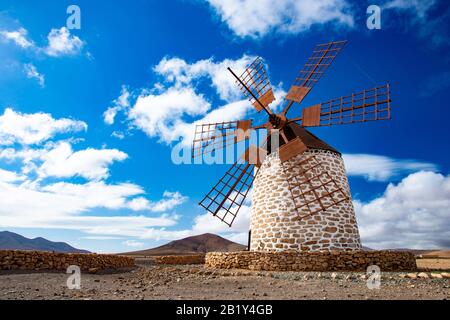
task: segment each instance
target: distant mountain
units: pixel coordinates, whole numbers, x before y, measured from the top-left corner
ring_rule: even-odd
[[[180,240],[176,240],[155,248],[145,250],[123,253],[125,255],[139,255],[148,256],[171,255],[178,255],[204,253],[215,251],[223,252],[232,251],[242,251],[247,247],[213,234],[207,233],[205,234],[188,237]]]
[[[53,242],[43,238],[39,237],[32,239],[27,238],[15,233],[7,231],[2,231],[4,232],[0,232],[0,250],[4,249],[21,250],[28,250],[47,251],[51,252],[74,253],[89,253],[89,251],[78,249],[71,246],[66,243],[62,242]]]

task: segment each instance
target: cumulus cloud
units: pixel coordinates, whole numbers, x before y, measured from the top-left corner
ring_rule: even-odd
[[[343,154],[343,158],[348,176],[361,176],[371,181],[389,181],[389,179],[417,171],[426,170],[436,171],[437,169],[434,164],[412,160],[395,159],[385,156],[366,154]]]
[[[181,118],[186,115],[193,116],[197,116],[206,113],[210,106],[203,96],[196,93],[193,88],[170,88],[166,91],[160,94],[142,94],[138,97],[136,102],[129,112],[128,116],[134,125],[146,133],[150,137],[154,137],[159,136],[162,141],[169,142],[176,140],[179,136],[175,129],[181,122]]]
[[[44,49],[47,55],[55,57],[67,55],[74,55],[80,52],[84,44],[84,42],[78,37],[70,34],[70,31],[65,27],[58,29],[55,28],[51,30],[47,37],[48,41],[48,46]]]
[[[31,40],[28,37],[28,31],[22,27],[14,31],[0,30],[0,38],[13,43],[23,49],[30,49],[39,54],[44,54],[52,57],[69,56],[75,55],[81,52],[83,47],[85,46],[85,42],[81,40],[78,36],[72,35],[69,30],[65,27],[51,29],[47,36],[47,45],[42,47],[37,45]]]
[[[10,145],[16,143],[27,145],[37,144],[48,140],[58,133],[66,133],[87,130],[87,124],[84,122],[65,118],[55,119],[49,114],[43,113],[26,114],[17,112],[10,108],[6,108],[2,116],[0,114],[0,145]]]
[[[16,182],[25,180],[26,178],[25,176],[17,174],[17,173],[12,171],[6,170],[0,168],[0,182]]]
[[[314,26],[318,26],[331,23],[339,27],[352,27],[354,23],[348,2],[339,0],[281,0],[277,1],[263,0],[256,1],[248,0],[206,0],[214,11],[228,27],[239,37],[262,37],[272,32],[282,34],[296,34],[307,31]]]
[[[146,237],[150,235],[149,230],[156,233],[165,228],[176,224],[178,217],[174,215],[161,214],[157,216],[149,216],[156,212],[160,213],[174,208],[188,199],[178,192],[165,192],[161,199],[152,201],[148,199],[144,189],[140,186],[129,182],[109,183],[104,181],[110,174],[110,166],[115,161],[121,161],[127,159],[127,154],[117,149],[99,149],[89,148],[75,152],[68,140],[52,141],[56,133],[87,129],[87,125],[83,122],[67,119],[55,119],[49,114],[40,113],[30,114],[20,114],[8,108],[0,119],[0,141],[8,146],[0,149],[0,223],[1,228],[36,228],[76,230],[100,237],[120,236],[129,237]],[[5,162],[11,162],[11,167],[22,167],[21,173],[1,168]],[[73,177],[83,177],[89,181],[83,183],[74,182]],[[45,142],[41,147],[33,144]]]
[[[120,97],[113,102],[113,106],[107,109],[104,114],[104,119],[106,123],[112,124],[118,111],[123,111],[131,125],[143,131],[150,137],[157,137],[161,142],[168,143],[182,139],[185,146],[191,143],[196,124],[238,120],[244,119],[253,108],[247,100],[242,100],[242,95],[236,86],[234,78],[227,71],[227,67],[234,69],[238,74],[242,72],[246,66],[254,60],[254,56],[244,55],[240,58],[235,60],[227,59],[220,61],[216,61],[212,58],[189,63],[182,59],[175,57],[169,58],[165,56],[154,68],[154,72],[162,78],[162,83],[156,83],[152,89],[143,89],[134,101],[130,101],[131,94],[123,88]],[[211,101],[202,94],[198,92],[197,85],[206,80],[223,104],[213,109]],[[285,93],[280,85],[274,87],[274,94],[278,98],[270,107],[276,111],[281,106],[282,98]],[[127,101],[122,106],[119,102],[125,93]]]
[[[145,193],[142,187],[131,183],[121,183],[111,184],[100,181],[93,181],[81,184],[68,182],[59,182],[47,184],[43,184],[37,181],[28,180],[23,176],[4,170],[0,170],[0,221],[0,228],[35,228],[75,230],[98,236],[122,236],[148,238],[152,234],[149,230],[157,233],[159,229],[174,226],[177,222],[177,217],[164,214],[152,217],[147,215],[151,212],[151,202],[143,197]],[[119,216],[110,211],[127,210],[142,212],[138,215],[130,215],[123,211]],[[144,206],[136,206],[140,202],[144,202]],[[172,203],[173,208],[178,203]],[[102,214],[97,213],[102,210]]]
[[[160,200],[154,203],[150,204],[150,207],[151,211],[156,212],[164,212],[172,209],[182,204],[187,201],[188,198],[180,193],[179,192],[175,192],[165,191],[163,194],[163,199]]]
[[[12,42],[24,49],[32,47],[34,47],[34,43],[30,40],[28,38],[28,32],[27,30],[23,28],[19,28],[19,29],[12,31],[0,31],[0,36],[4,39]]]
[[[354,201],[357,218],[363,243],[369,247],[378,249],[383,248],[450,248],[450,177],[437,173],[421,171],[409,175],[397,184],[390,184],[382,196],[369,202]]]
[[[95,216],[80,216],[80,214],[89,212],[93,209],[107,209],[116,210],[130,208],[130,198],[144,194],[143,188],[131,183],[107,184],[103,182],[90,182],[83,184],[78,184],[66,182],[59,182],[45,185],[24,182],[20,184],[14,183],[0,183],[0,189],[2,196],[0,200],[0,226],[5,227],[66,228],[75,229],[77,224],[85,223],[96,218]],[[160,225],[164,226],[173,225],[174,221],[166,217],[162,218],[131,217],[123,216],[112,220],[117,221],[131,219],[136,219],[149,226]],[[103,216],[105,221],[109,217]],[[68,225],[63,225],[64,221]]]
[[[113,106],[110,107],[103,113],[104,121],[106,124],[110,125],[114,124],[115,118],[118,112],[123,110],[129,107],[130,105],[129,98],[130,100],[130,93],[127,88],[126,86],[122,86],[121,93],[119,97],[113,101]]]
[[[148,210],[152,212],[166,212],[175,208],[186,202],[189,198],[178,192],[165,191],[163,194],[163,198],[157,201],[152,202],[142,197],[134,198],[129,204],[131,209],[136,211],[143,210]]]
[[[41,87],[44,87],[45,85],[45,77],[43,74],[39,73],[37,69],[33,64],[29,63],[24,65],[24,70],[26,74],[27,78],[34,79],[36,79]]]
[[[225,59],[216,63],[213,58],[200,60],[190,64],[181,58],[175,57],[170,58],[165,57],[154,67],[154,71],[159,75],[164,77],[166,82],[175,83],[177,86],[191,84],[195,81],[205,77],[210,80],[211,86],[218,94],[221,99],[228,102],[241,98],[240,91],[236,89],[235,79],[226,71],[229,66],[239,74],[257,57],[254,56],[244,55],[237,60]]]
[[[116,149],[96,149],[90,148],[80,151],[74,152],[70,144],[66,142],[62,142],[41,157],[43,163],[37,171],[40,177],[50,177],[67,178],[77,176],[92,180],[106,179],[109,175],[109,166],[115,161],[124,161],[129,155]]]

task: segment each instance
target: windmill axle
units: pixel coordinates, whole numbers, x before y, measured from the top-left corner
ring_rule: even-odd
[[[281,114],[279,115],[274,114],[270,114],[269,117],[269,122],[275,130],[276,129],[280,129],[286,125],[287,121],[286,122],[286,117]]]

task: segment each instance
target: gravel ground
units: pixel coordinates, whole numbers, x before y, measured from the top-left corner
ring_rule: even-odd
[[[380,289],[368,290],[364,273],[346,273],[342,272],[332,273],[304,272],[256,272],[236,270],[215,270],[207,269],[202,266],[163,266],[141,265],[134,269],[118,273],[92,274],[82,274],[80,290],[69,290],[66,285],[68,274],[60,273],[12,273],[4,272],[0,274],[0,299],[170,299],[316,299],[450,299],[450,279],[442,278],[431,278],[431,274],[427,272],[428,278],[409,279],[405,273],[383,273]]]

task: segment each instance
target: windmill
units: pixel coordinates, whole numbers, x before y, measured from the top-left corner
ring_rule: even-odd
[[[250,145],[243,155],[223,176],[206,195],[200,203],[207,211],[228,225],[232,225],[250,190],[253,186],[251,214],[251,241],[249,236],[249,250],[275,251],[290,250],[329,250],[333,249],[356,250],[361,248],[360,238],[342,156],[338,151],[311,133],[305,128],[346,124],[390,119],[390,88],[387,84],[303,108],[300,117],[288,118],[287,114],[294,105],[298,107],[317,83],[345,45],[345,40],[316,45],[313,52],[298,75],[284,99],[282,111],[276,114],[269,107],[275,97],[262,60],[258,57],[239,75],[229,68],[239,88],[258,112],[264,111],[268,117],[267,123],[253,126],[252,120],[245,120],[197,125],[192,148],[192,157],[198,157],[223,147],[249,140],[253,130],[267,130],[267,138],[261,146]],[[273,136],[279,137],[279,143],[273,143]]]

